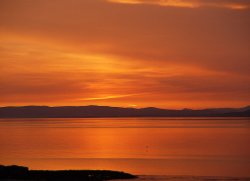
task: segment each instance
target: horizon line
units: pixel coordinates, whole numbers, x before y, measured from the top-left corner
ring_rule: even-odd
[[[90,106],[97,107],[104,107],[119,108],[136,109],[140,109],[153,108],[167,110],[183,110],[187,109],[192,110],[197,110],[214,109],[230,109],[245,108],[250,107],[250,104],[244,105],[246,106],[234,107],[213,107],[195,108],[184,107],[182,108],[164,108],[151,106],[141,107],[132,107],[126,106],[128,107],[122,106],[118,106],[100,105],[67,105],[35,105],[29,104],[31,105],[12,105],[0,106],[0,108],[17,107],[48,107],[52,108],[59,107],[92,107]]]

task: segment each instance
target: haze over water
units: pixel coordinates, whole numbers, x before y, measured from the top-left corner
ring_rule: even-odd
[[[103,169],[120,170],[141,175],[184,175],[207,176],[223,176],[250,177],[250,148],[249,144],[250,138],[250,118],[207,118],[116,118],[94,119],[80,119],[76,118],[68,119],[0,119],[0,164],[15,164],[28,166],[32,169]]]

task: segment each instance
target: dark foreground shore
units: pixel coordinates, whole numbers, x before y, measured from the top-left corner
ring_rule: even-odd
[[[41,170],[29,170],[28,167],[18,166],[4,166],[0,165],[0,180],[3,181],[19,180],[26,181],[79,181],[77,180],[86,181],[102,181],[106,180],[123,179],[131,179],[136,178],[136,176],[126,173],[117,171],[97,170],[61,170],[57,171]]]

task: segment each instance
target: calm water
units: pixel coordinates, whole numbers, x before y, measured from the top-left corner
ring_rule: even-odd
[[[33,169],[105,169],[120,170],[141,175],[182,175],[240,177],[250,177],[250,118],[106,118],[104,119],[0,119],[0,164],[15,164],[28,166]]]

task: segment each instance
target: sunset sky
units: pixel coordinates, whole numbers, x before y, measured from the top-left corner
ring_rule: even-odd
[[[33,105],[48,105],[52,106],[73,105],[100,105],[130,107],[143,107],[178,108],[238,107],[250,104],[250,0],[244,0],[0,0],[0,106]]]

